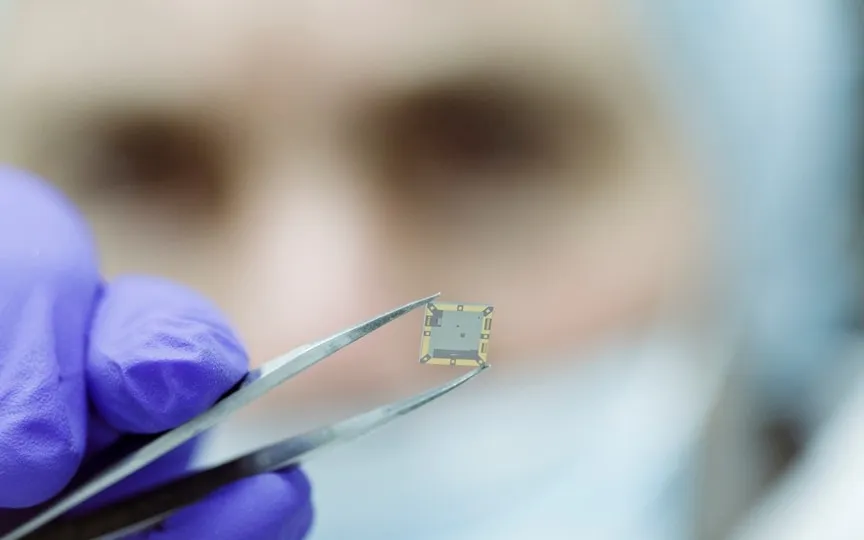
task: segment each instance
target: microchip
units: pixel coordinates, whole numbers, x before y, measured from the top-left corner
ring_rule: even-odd
[[[488,343],[492,324],[493,307],[488,305],[429,302],[426,307],[420,354],[420,363],[425,364],[456,366],[475,366],[487,364]]]

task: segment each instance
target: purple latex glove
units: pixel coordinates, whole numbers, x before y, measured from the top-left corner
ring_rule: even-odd
[[[105,285],[100,278],[95,248],[86,225],[62,196],[35,177],[16,170],[0,167],[0,509],[22,508],[38,504],[60,491],[76,472],[86,454],[100,449],[124,433],[154,433],[177,426],[209,407],[247,373],[247,357],[240,343],[218,311],[202,297],[180,286],[155,278],[127,277]],[[306,536],[313,521],[309,482],[297,468],[284,472],[261,475],[227,486],[203,501],[177,512],[156,529],[134,535],[135,540],[182,540],[204,538],[211,540],[298,540]],[[194,446],[190,443],[136,474],[107,495],[111,498],[178,473],[187,464]]]

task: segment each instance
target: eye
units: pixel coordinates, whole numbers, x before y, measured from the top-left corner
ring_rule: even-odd
[[[429,161],[428,165],[436,165],[449,172],[475,173],[500,172],[515,167],[535,166],[549,149],[549,143],[542,132],[542,126],[535,125],[511,104],[496,101],[492,95],[444,95],[419,105],[406,116],[404,144],[409,145],[409,151],[416,159]]]
[[[393,107],[383,123],[385,127],[379,131],[377,153],[382,156],[393,178],[399,182],[424,182],[433,179],[440,182],[504,182],[536,173],[553,164],[559,156],[561,139],[556,121],[531,99],[495,85],[465,84],[434,89],[411,97]]]
[[[138,117],[103,124],[98,131],[88,156],[85,174],[100,196],[125,197],[134,199],[136,203],[183,204],[186,209],[207,210],[221,203],[224,168],[216,140],[201,126],[191,123],[180,122],[172,118]]]

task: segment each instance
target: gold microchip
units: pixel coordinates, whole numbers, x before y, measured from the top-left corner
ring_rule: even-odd
[[[487,364],[488,343],[492,324],[493,307],[486,305],[430,302],[426,305],[420,355],[420,363],[427,364],[458,366],[474,366]]]

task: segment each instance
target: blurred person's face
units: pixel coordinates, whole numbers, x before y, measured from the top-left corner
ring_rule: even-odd
[[[679,300],[694,274],[701,207],[684,148],[665,105],[657,100],[640,38],[608,1],[538,0],[534,2],[431,2],[294,0],[289,2],[52,2],[24,1],[14,23],[4,30],[0,83],[0,159],[32,169],[61,185],[93,221],[108,273],[151,272],[180,279],[214,298],[234,319],[256,362],[418,297],[443,290],[443,299],[496,305],[489,361],[502,371],[533,364],[551,351],[588,346],[606,335],[642,326]],[[298,399],[333,400],[372,389],[426,385],[419,372],[453,375],[450,369],[418,366],[420,316],[363,341],[344,352],[354,360],[328,362],[305,375],[306,385],[291,387]]]
[[[639,523],[634,511],[656,521],[654,471],[677,467],[703,391],[692,371],[703,358],[681,352],[676,339],[637,337],[653,334],[654,322],[685,319],[698,304],[703,205],[673,115],[655,92],[646,46],[611,2],[586,0],[432,2],[296,0],[267,2],[83,1],[24,1],[0,44],[0,157],[56,181],[83,209],[94,225],[109,275],[131,271],[164,274],[196,287],[216,300],[237,324],[256,362],[409,301],[442,290],[444,300],[495,305],[488,375],[388,431],[351,445],[349,453],[308,464],[315,481],[323,538],[454,538],[442,532],[484,516],[494,528],[467,538],[558,537],[535,532],[538,521],[572,539],[573,522],[588,528],[611,513],[607,525]],[[289,384],[226,434],[227,448],[250,445],[264,432],[270,440],[332,407],[366,408],[456,375],[453,369],[419,365],[420,313],[373,334]],[[628,376],[620,373],[641,347],[649,361]],[[526,489],[536,503],[523,515]],[[318,407],[288,408],[290,400]],[[514,520],[532,528],[523,535]]]

